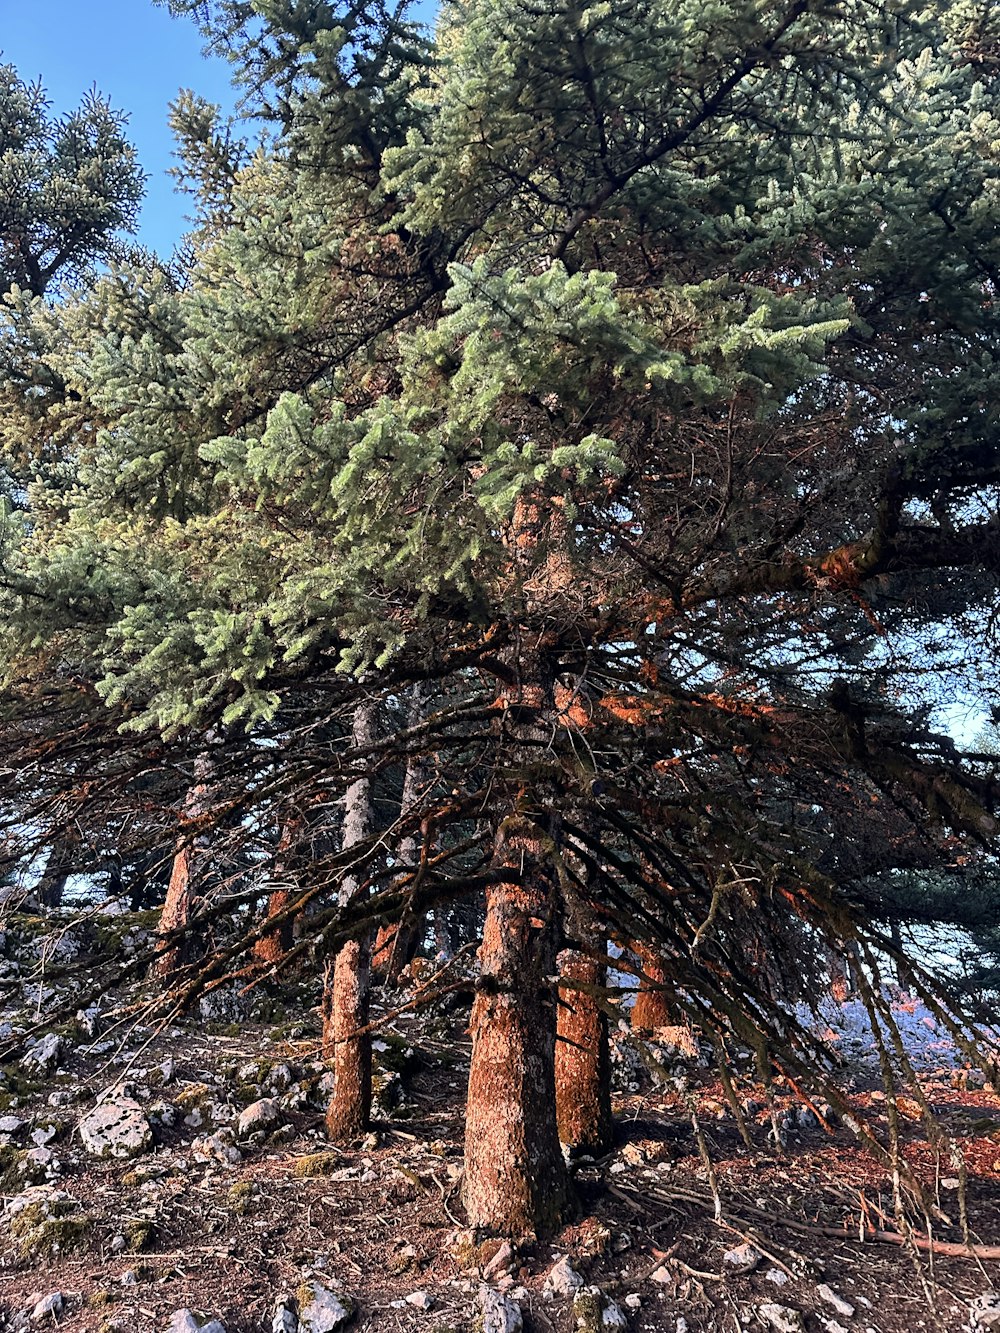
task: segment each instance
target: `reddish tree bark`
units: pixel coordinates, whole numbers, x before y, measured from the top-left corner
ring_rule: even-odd
[[[675,1025],[676,1015],[670,1004],[667,991],[661,988],[669,979],[663,960],[652,948],[637,942],[632,947],[645,976],[641,979],[631,1015],[631,1026],[635,1031],[652,1032],[659,1028]]]
[[[164,940],[163,950],[155,957],[153,974],[165,980],[182,964],[189,950],[189,940],[179,934],[169,938],[173,932],[184,932],[189,926],[196,895],[194,873],[197,862],[204,853],[204,839],[183,833],[174,855],[170,878],[158,925],[158,933]],[[194,765],[194,782],[186,794],[181,813],[181,825],[196,823],[207,814],[210,798],[209,781],[212,769],[212,761],[206,752],[196,758]]]
[[[358,1031],[368,1026],[371,936],[367,933],[362,938],[348,942],[339,950],[332,969],[328,969],[323,996],[323,1055],[333,1060],[334,1086],[326,1114],[327,1137],[339,1142],[356,1137],[368,1127],[371,1104],[371,1035]],[[368,837],[373,823],[370,781],[364,776],[351,784],[346,792],[342,842],[345,851]],[[355,710],[352,732],[353,747],[363,751],[373,743],[375,733],[376,711],[374,702],[365,700]],[[358,893],[364,877],[354,871],[343,879],[339,894],[339,903],[345,907]]]
[[[559,989],[555,1069],[556,1114],[559,1139],[572,1153],[599,1156],[610,1147],[614,1135],[610,1088],[610,1060],[607,1019],[593,994],[570,985]],[[586,954],[573,949],[565,949],[558,955],[559,978],[593,987],[603,986],[606,979],[606,967]]]
[[[478,986],[471,1017],[472,1051],[466,1115],[464,1204],[471,1226],[507,1236],[548,1235],[561,1223],[570,1202],[570,1187],[555,1122],[555,999],[549,983],[555,966],[557,898],[553,864],[554,820],[538,787],[512,794],[512,812],[497,830],[494,861],[498,869],[511,871],[511,881],[497,883],[488,890]],[[551,732],[552,678],[540,651],[519,653],[520,683],[505,690],[516,767],[535,761],[536,748]],[[522,812],[526,806],[535,806],[531,815]]]
[[[298,815],[287,819],[283,824],[276,855],[275,876],[281,886],[273,889],[268,898],[266,918],[270,921],[287,909],[292,900],[294,889],[290,881],[289,855],[304,821]],[[289,916],[255,943],[253,953],[260,961],[274,965],[279,963],[293,944],[293,921]]]

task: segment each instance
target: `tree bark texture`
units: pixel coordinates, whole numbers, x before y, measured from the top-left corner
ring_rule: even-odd
[[[166,980],[183,964],[190,953],[190,940],[179,934],[169,939],[173,932],[187,931],[196,899],[196,866],[203,859],[206,845],[204,838],[182,833],[173,859],[170,878],[159,921],[158,934],[164,939],[164,948],[157,956],[153,968],[154,975]],[[208,812],[210,801],[210,781],[213,765],[209,754],[203,751],[195,760],[193,772],[194,780],[185,797],[181,815],[182,828],[201,820]]]
[[[610,1088],[610,1059],[607,1018],[593,994],[570,985],[559,989],[555,1059],[556,1116],[560,1142],[572,1153],[599,1156],[610,1147],[614,1135]],[[565,948],[557,959],[560,978],[590,987],[602,987],[606,980],[606,966],[580,951]]]
[[[284,821],[277,849],[275,869],[276,885],[269,894],[266,912],[267,920],[272,920],[289,907],[295,891],[290,864],[290,853],[296,841],[303,824],[301,816],[292,816]],[[288,916],[254,944],[254,955],[260,961],[277,966],[293,944],[293,920]]]
[[[505,1236],[546,1235],[557,1229],[569,1206],[570,1188],[555,1121],[555,997],[551,987],[556,951],[557,892],[553,863],[554,821],[535,788],[512,793],[511,812],[497,830],[494,863],[512,876],[488,889],[478,986],[471,1017],[472,1051],[466,1116],[464,1204],[471,1226]],[[537,653],[519,655],[522,680],[506,697],[519,716],[512,723],[515,769],[535,761],[535,752],[518,742],[537,741],[550,735],[552,688]]]
[[[668,991],[661,989],[669,979],[664,963],[655,950],[641,943],[634,943],[632,948],[646,977],[641,978],[631,1015],[631,1027],[638,1032],[651,1033],[657,1029],[676,1025],[676,1015],[670,1004]]]
[[[326,1114],[326,1128],[329,1139],[340,1142],[356,1137],[368,1127],[371,1104],[371,1035],[357,1032],[368,1024],[371,942],[369,933],[359,939],[350,941],[339,950],[332,969],[328,970],[323,999],[323,1055],[333,1060],[334,1086]],[[373,824],[371,782],[363,776],[349,786],[345,798],[342,845],[346,851],[369,837]],[[354,748],[364,750],[374,742],[376,721],[375,702],[367,700],[359,704],[354,714],[352,737]],[[357,895],[364,877],[355,870],[344,877],[339,893],[340,906],[347,906]]]

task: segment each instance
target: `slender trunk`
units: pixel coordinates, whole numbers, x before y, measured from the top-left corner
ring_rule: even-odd
[[[284,822],[279,840],[276,857],[275,874],[276,885],[269,894],[267,906],[267,919],[272,920],[287,909],[292,900],[295,889],[290,872],[290,854],[303,823],[301,816],[292,816]],[[256,958],[263,962],[273,965],[279,964],[293,944],[293,920],[288,916],[255,943],[253,952]]]
[[[338,952],[332,969],[328,969],[323,1002],[323,1055],[334,1063],[334,1086],[326,1115],[326,1131],[330,1140],[341,1141],[356,1137],[368,1127],[371,1103],[371,1034],[356,1035],[368,1024],[371,940],[367,932],[362,938],[348,942]],[[363,776],[349,786],[345,798],[342,846],[346,851],[369,836],[373,823],[370,779]],[[376,711],[374,701],[365,700],[355,710],[352,733],[354,747],[363,751],[374,742]],[[354,871],[343,879],[339,895],[339,903],[345,907],[359,892],[363,876]]]
[[[610,1063],[607,1018],[593,994],[571,986],[560,987],[555,1058],[555,1081],[557,1125],[561,1143],[574,1154],[602,1155],[612,1145],[613,1123],[610,1089]],[[606,980],[606,966],[578,950],[565,949],[558,956],[559,977],[591,987],[602,987]]]
[[[372,956],[372,970],[391,984],[398,982],[401,973],[410,961],[419,946],[424,927],[424,917],[415,918],[407,915],[397,922],[379,927]],[[417,806],[429,775],[429,766],[426,756],[417,754],[410,757],[406,766],[400,808],[401,817],[406,818]],[[421,839],[412,829],[399,843],[399,864],[404,873],[411,873],[420,863]],[[407,724],[412,728],[422,720],[428,691],[425,684],[418,682],[411,689]]]
[[[170,878],[158,925],[158,934],[163,938],[164,944],[153,965],[154,975],[165,980],[184,963],[190,951],[190,942],[187,936],[172,933],[186,931],[189,925],[196,896],[194,874],[196,864],[204,852],[204,840],[183,832],[172,862]],[[186,794],[181,813],[181,825],[191,824],[203,818],[207,812],[210,798],[209,785],[212,763],[208,754],[203,752],[196,759],[194,765],[194,782]]]
[[[570,1189],[555,1122],[555,1003],[550,984],[556,953],[557,894],[553,868],[554,821],[536,787],[511,794],[511,814],[499,825],[494,863],[512,877],[489,888],[480,957],[480,977],[471,1017],[472,1051],[466,1116],[464,1202],[471,1226],[509,1236],[550,1234],[562,1220],[570,1201]],[[537,745],[551,734],[545,715],[551,715],[552,683],[537,652],[521,658],[522,683],[506,697],[512,713],[515,769],[537,762]],[[527,805],[535,807],[530,815],[521,812]]]
[[[640,982],[631,1016],[632,1030],[649,1033],[661,1028],[675,1025],[676,1015],[671,1006],[668,992],[663,988],[669,979],[665,964],[656,951],[644,944],[635,943],[632,947],[644,976]]]
[[[80,849],[80,838],[76,831],[75,825],[70,824],[60,838],[51,848],[44,870],[33,894],[42,908],[57,909],[61,906],[65,887],[76,866]]]

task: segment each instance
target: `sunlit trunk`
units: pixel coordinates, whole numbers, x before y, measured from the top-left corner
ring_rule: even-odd
[[[300,816],[292,816],[284,821],[275,858],[275,886],[269,894],[266,912],[267,920],[273,920],[288,909],[293,899],[295,891],[290,864],[290,853],[299,835],[303,822]],[[293,944],[293,919],[289,916],[281,921],[257,941],[254,947],[254,955],[262,962],[278,965]]]
[[[153,968],[154,974],[165,980],[186,961],[192,949],[188,931],[196,899],[196,881],[199,862],[204,858],[205,840],[190,833],[182,833],[173,858],[170,878],[158,925],[158,933],[163,941],[162,951],[158,952]],[[195,759],[193,772],[194,782],[186,794],[182,809],[181,826],[191,825],[203,819],[209,809],[212,760],[206,752]]]
[[[369,1016],[370,934],[343,945],[327,975],[323,1003],[323,1055],[333,1061],[334,1086],[326,1115],[327,1134],[334,1142],[354,1138],[368,1127],[371,1103],[371,1034],[359,1031],[367,1026]],[[366,776],[350,784],[345,797],[342,845],[345,851],[367,839],[373,827],[371,784]],[[376,707],[373,701],[365,700],[355,710],[352,732],[353,747],[363,751],[371,746],[375,737]],[[343,879],[339,894],[340,906],[346,906],[356,897],[366,876],[354,869]]]
[[[513,793],[510,812],[497,831],[494,862],[498,870],[510,870],[511,880],[493,885],[488,891],[483,939],[479,954],[480,975],[471,1018],[473,1044],[466,1115],[464,1203],[471,1226],[507,1236],[549,1235],[563,1219],[570,1197],[568,1177],[558,1138],[555,1117],[555,998],[550,980],[555,972],[557,895],[553,864],[554,820],[534,791],[522,791],[520,797]],[[510,725],[515,765],[537,763],[538,748],[549,737],[544,717],[551,714],[551,682],[540,654],[528,652],[517,660],[522,680],[506,694],[506,703],[517,712]]]
[[[640,943],[635,943],[632,947],[644,975],[641,979],[631,1015],[632,1030],[648,1033],[676,1024],[676,1013],[671,1007],[667,990],[663,988],[669,978],[664,962],[656,951]]]
[[[610,1147],[613,1135],[607,1017],[597,1002],[594,991],[606,983],[606,966],[588,955],[573,949],[564,949],[558,956],[559,977],[570,985],[560,986],[555,1059],[555,1083],[557,1124],[560,1142],[573,1153],[600,1156]],[[571,983],[580,983],[584,990]]]

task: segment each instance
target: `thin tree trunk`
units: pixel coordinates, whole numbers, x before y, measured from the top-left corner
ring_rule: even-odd
[[[163,950],[157,956],[153,966],[153,974],[165,980],[184,963],[190,951],[190,942],[186,936],[171,936],[173,932],[186,931],[189,925],[196,897],[194,873],[197,862],[204,853],[204,839],[182,834],[173,859],[170,878],[158,925],[158,933],[164,940]],[[209,782],[213,762],[205,751],[195,759],[192,785],[186,794],[182,809],[181,825],[191,824],[203,818],[209,807]]]
[[[326,1114],[326,1132],[332,1141],[343,1141],[356,1137],[368,1127],[371,1104],[371,1035],[357,1033],[368,1024],[371,940],[368,933],[343,945],[326,977],[323,1002],[323,1055],[334,1063],[334,1087]],[[346,851],[364,840],[372,830],[373,818],[370,780],[364,776],[350,785],[346,793],[342,845]],[[374,701],[365,700],[355,710],[352,732],[353,746],[363,751],[375,741],[376,708]],[[363,876],[354,871],[343,879],[339,895],[340,906],[346,906],[359,892]]]
[[[556,951],[557,894],[553,868],[554,819],[541,802],[529,800],[539,792],[512,793],[511,813],[497,829],[495,866],[511,871],[511,879],[489,888],[480,957],[480,977],[471,1017],[472,1051],[466,1116],[464,1203],[471,1226],[507,1236],[549,1235],[564,1218],[570,1199],[570,1187],[555,1122],[555,999],[550,986]],[[545,720],[551,714],[552,684],[537,651],[521,657],[522,683],[507,694],[507,704],[517,709],[512,721],[516,768],[526,759],[537,763],[537,752],[526,743],[546,739],[550,729]],[[528,803],[542,806],[529,816],[519,810]],[[527,722],[516,715],[530,709]]]
[[[425,921],[421,915],[419,919],[411,917],[379,928],[372,956],[372,971],[394,985],[418,948]],[[399,814],[404,818],[414,810],[429,776],[429,765],[426,756],[419,754],[410,757],[406,766]],[[420,862],[421,839],[412,830],[400,841],[399,862],[403,872],[412,872]],[[411,688],[407,724],[412,728],[422,720],[427,696],[427,685],[418,681]]]
[[[65,828],[61,837],[52,845],[44,870],[33,894],[42,908],[57,909],[61,906],[66,884],[76,868],[80,850],[80,838],[75,825],[71,823]]]
[[[278,884],[269,894],[267,908],[267,919],[271,920],[287,909],[295,891],[290,875],[289,854],[303,825],[302,816],[290,816],[283,824],[276,855],[275,878]],[[293,920],[289,916],[256,942],[253,952],[260,961],[274,965],[279,964],[293,944]]]
[[[593,994],[571,986],[560,987],[555,1058],[556,1117],[560,1142],[574,1154],[602,1155],[610,1146],[614,1135],[610,1088],[610,1060],[607,1018]],[[558,956],[559,975],[564,980],[600,988],[606,981],[606,966],[580,951],[565,948]]]

